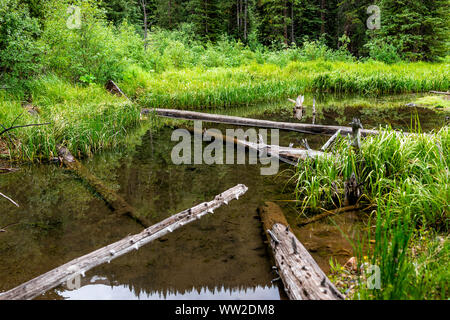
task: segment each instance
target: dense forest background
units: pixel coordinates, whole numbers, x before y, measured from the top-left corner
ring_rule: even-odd
[[[450,2],[446,0],[110,0],[97,2],[105,11],[107,20],[119,26],[124,20],[141,28],[143,33],[145,23],[150,31],[154,28],[177,29],[188,22],[197,37],[203,40],[217,41],[224,35],[232,37],[252,46],[259,44],[275,46],[289,46],[301,44],[305,39],[319,39],[332,48],[338,48],[343,45],[347,45],[350,52],[357,56],[367,56],[371,46],[391,44],[408,59],[426,59],[431,60],[443,55],[448,51],[449,13]],[[42,19],[46,16],[44,10],[46,0],[19,0],[29,9],[31,17]],[[381,30],[368,30],[367,21],[372,13],[366,12],[371,5],[380,6]]]
[[[350,52],[357,56],[368,56],[371,46],[390,44],[408,59],[435,59],[448,51],[448,15],[449,1],[445,0],[432,1],[428,0],[306,0],[230,0],[112,0],[103,2],[108,19],[117,25],[125,19],[136,25],[142,24],[144,11],[142,5],[146,8],[148,25],[152,27],[171,29],[177,28],[184,23],[191,23],[196,35],[203,39],[217,41],[222,35],[227,35],[253,46],[259,44],[278,46],[289,46],[301,44],[305,39],[319,39],[332,48],[338,48],[343,45],[347,45]],[[366,23],[370,15],[366,10],[372,5],[378,5],[380,9],[382,28],[378,31],[368,30]]]
[[[104,1],[82,0],[0,0],[0,80],[22,79],[48,71],[58,74],[71,74],[87,82],[92,73],[96,78],[117,78],[120,71],[109,70],[107,76],[95,71],[96,65],[108,63],[110,58],[119,61],[134,59],[142,66],[157,72],[166,69],[165,57],[170,56],[170,64],[176,67],[194,66],[209,53],[204,50],[213,46],[223,51],[232,51],[238,47],[255,53],[276,52],[298,48],[313,51],[312,58],[323,56],[334,49],[341,58],[372,59],[388,63],[403,61],[438,61],[446,58],[449,50],[449,0],[246,0],[114,0]],[[66,21],[77,12],[67,10],[72,4],[81,8],[82,27],[69,30],[66,26]],[[380,28],[372,29],[367,26],[368,20],[377,21],[374,17],[375,11],[367,10],[372,4],[380,8]],[[236,54],[232,52],[225,58],[217,56],[215,60],[209,57],[208,67],[213,67]],[[159,56],[140,53],[140,45]],[[198,56],[197,62],[187,61],[186,57]],[[120,69],[119,63],[113,62],[112,67]],[[240,65],[240,62],[233,62],[230,66]],[[142,43],[135,36],[140,36]]]

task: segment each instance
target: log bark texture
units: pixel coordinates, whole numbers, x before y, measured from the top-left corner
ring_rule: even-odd
[[[244,185],[240,184],[216,196],[212,201],[202,203],[194,207],[176,214],[142,231],[141,233],[127,237],[114,243],[71,261],[0,295],[0,300],[21,300],[32,299],[63,283],[76,277],[82,275],[89,270],[97,266],[110,261],[142,246],[160,237],[202,217],[207,214],[212,212],[224,204],[226,204],[244,194],[249,189]]]
[[[335,287],[320,268],[306,249],[291,231],[281,209],[275,204],[270,202],[266,202],[266,206],[260,207],[259,212],[269,242],[271,247],[276,265],[281,279],[284,285],[285,291],[291,300],[341,300],[345,298]]]

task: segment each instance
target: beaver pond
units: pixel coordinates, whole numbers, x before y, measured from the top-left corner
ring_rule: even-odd
[[[211,198],[236,184],[244,184],[250,189],[243,197],[188,225],[141,248],[91,270],[81,280],[81,288],[70,291],[64,284],[46,293],[39,299],[284,299],[285,295],[276,282],[270,281],[277,277],[273,272],[268,248],[262,233],[261,222],[258,218],[257,208],[267,200],[279,204],[293,227],[297,216],[293,203],[285,200],[295,199],[291,189],[286,185],[288,177],[294,173],[292,166],[281,164],[279,174],[274,176],[261,176],[259,165],[173,165],[170,155],[175,142],[171,142],[172,128],[165,127],[157,131],[148,130],[125,150],[105,152],[83,161],[84,165],[110,188],[115,190],[142,215],[154,223]],[[59,165],[51,164],[22,164],[18,171],[0,175],[0,190],[20,204],[19,209],[3,199],[0,203],[0,227],[7,231],[0,233],[0,292],[6,291],[75,258],[142,230],[131,218],[113,215],[107,205],[83,181]],[[345,237],[352,239],[364,224],[359,212],[351,212],[295,229],[295,233],[324,271],[329,273],[329,261],[332,257],[342,263],[352,256],[352,246]],[[346,107],[342,108],[323,108],[319,113],[315,123],[346,125],[355,117],[359,117],[366,128],[389,124],[396,129],[408,129],[417,117],[424,131],[440,128],[445,122],[443,114],[424,108],[379,109]],[[320,148],[329,137],[306,135],[294,132],[280,132],[280,144],[286,146],[292,143],[298,147],[301,139],[306,137],[312,149]],[[244,116],[281,121],[293,121],[291,105],[283,109],[251,113]],[[204,127],[224,129],[222,125],[204,123]],[[301,122],[310,122],[312,116],[308,114]]]

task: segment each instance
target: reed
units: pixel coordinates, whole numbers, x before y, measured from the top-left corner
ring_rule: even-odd
[[[380,267],[382,289],[378,290],[370,289],[366,284],[366,277],[362,277],[354,298],[367,299],[399,299],[448,298],[448,288],[444,277],[448,276],[449,256],[448,220],[450,199],[449,182],[449,166],[450,132],[447,126],[438,131],[427,135],[420,133],[420,127],[416,128],[416,135],[406,135],[398,134],[391,129],[383,129],[380,135],[367,137],[363,142],[360,152],[356,152],[350,147],[347,139],[342,139],[335,145],[333,153],[335,157],[323,158],[315,162],[308,161],[298,167],[295,177],[295,192],[299,205],[299,212],[305,214],[320,208],[338,206],[343,201],[342,197],[337,201],[331,196],[336,189],[342,194],[345,180],[354,172],[363,186],[362,201],[368,201],[376,205],[376,210],[370,215],[366,233],[354,242],[355,254],[360,262],[365,261]],[[362,257],[369,256],[369,262]]]
[[[248,65],[236,67],[221,67],[208,69],[197,67],[178,70],[171,70],[160,73],[148,72],[141,68],[136,66],[131,67],[124,73],[124,77],[120,84],[128,95],[133,96],[146,106],[172,107],[201,109],[215,107],[228,107],[234,105],[240,105],[264,101],[271,101],[289,96],[296,95],[300,92],[318,92],[355,93],[365,95],[422,92],[432,90],[446,90],[450,86],[449,65],[441,64],[411,63],[407,64],[389,65],[376,62],[332,62],[321,60],[303,62],[297,61],[290,62],[285,67],[273,64],[259,64],[254,62]]]

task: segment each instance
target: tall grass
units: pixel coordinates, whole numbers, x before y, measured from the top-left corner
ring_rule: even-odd
[[[322,60],[304,62],[296,61],[291,62],[284,67],[273,64],[263,64],[253,63],[244,66],[229,68],[223,67],[208,69],[198,67],[179,70],[172,70],[159,73],[148,72],[137,66],[129,67],[124,73],[123,79],[120,83],[128,95],[133,96],[146,106],[203,108],[216,107],[225,107],[262,101],[269,101],[297,95],[301,92],[321,92],[354,93],[366,95],[397,93],[423,92],[439,88],[446,91],[450,86],[449,65],[417,63],[411,64],[387,65],[375,62],[333,62]]]
[[[335,145],[332,157],[324,158],[314,162],[308,161],[298,167],[295,190],[296,196],[300,201],[300,210],[337,206],[341,205],[331,196],[336,187],[339,193],[343,193],[344,182],[354,171],[359,181],[363,183],[363,201],[375,204],[377,208],[370,219],[366,238],[369,242],[357,241],[355,246],[359,261],[364,261],[363,256],[368,254],[371,264],[380,266],[382,290],[371,290],[362,280],[354,298],[399,299],[448,298],[448,280],[449,258],[448,233],[450,193],[449,186],[449,166],[450,134],[448,126],[438,132],[430,134],[401,135],[389,129],[381,131],[380,135],[367,137],[363,142],[360,152],[356,152],[350,147],[347,139],[342,139]]]
[[[48,159],[57,156],[57,145],[62,144],[68,147],[76,156],[88,156],[99,150],[116,146],[120,144],[130,128],[134,127],[138,123],[140,115],[140,108],[124,99],[116,97],[106,92],[101,86],[91,85],[87,87],[74,86],[55,77],[45,77],[34,82],[31,92],[33,99],[33,104],[39,108],[39,115],[35,117],[31,116],[22,108],[21,103],[4,96],[0,102],[0,122],[7,126],[16,117],[21,114],[19,124],[51,122],[49,126],[33,127],[18,130],[10,134],[11,140],[7,140],[12,153],[12,157],[27,160],[32,160],[38,158]]]

